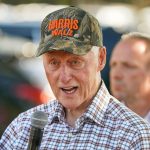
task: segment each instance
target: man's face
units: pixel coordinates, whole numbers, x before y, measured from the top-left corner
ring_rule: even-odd
[[[119,43],[114,49],[110,62],[110,69],[111,67],[110,74],[110,79],[111,91],[114,96],[120,100],[125,102],[126,104],[131,103],[133,103],[137,101],[137,99],[144,99],[145,96],[147,96],[149,90],[148,87],[150,83],[148,78],[149,78],[145,65],[145,55],[144,53],[146,49],[146,45],[143,41],[139,40],[131,39],[130,40],[126,40]]]
[[[95,94],[97,92],[100,80],[100,76],[99,72],[102,68],[100,64],[99,66],[98,56],[94,56],[96,55],[91,51],[87,53],[87,54],[83,56],[79,56],[69,53],[62,51],[55,51],[51,52],[48,52],[43,55],[43,61],[45,70],[47,77],[52,89],[55,96],[64,107],[70,109],[74,110],[75,109],[83,109],[87,107],[89,105],[90,101]]]

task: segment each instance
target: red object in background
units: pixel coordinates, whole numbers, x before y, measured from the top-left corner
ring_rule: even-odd
[[[16,86],[15,89],[16,96],[20,97],[28,101],[32,102],[36,104],[40,104],[48,102],[49,98],[47,94],[45,93],[39,88],[26,84],[20,84]]]

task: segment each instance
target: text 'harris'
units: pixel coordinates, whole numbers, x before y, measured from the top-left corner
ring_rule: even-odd
[[[60,19],[56,20],[53,20],[49,21],[48,28],[48,30],[51,30],[51,34],[54,36],[60,36],[58,35],[63,36],[61,35],[66,36],[73,36],[73,30],[77,30],[79,28],[78,25],[78,20],[76,19]]]

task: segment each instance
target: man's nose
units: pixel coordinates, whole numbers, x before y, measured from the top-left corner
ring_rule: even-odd
[[[110,69],[110,75],[112,79],[121,80],[123,77],[123,71],[121,67],[120,66],[116,66]]]
[[[60,72],[59,77],[60,81],[64,83],[68,83],[72,78],[72,71],[70,67],[65,64],[63,64],[60,69]]]

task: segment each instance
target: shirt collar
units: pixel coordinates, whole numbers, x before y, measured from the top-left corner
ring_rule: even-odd
[[[64,120],[65,116],[65,113],[63,107],[58,101],[59,100],[54,100],[49,103],[49,104],[51,108],[52,109],[48,109],[52,112],[49,112],[50,116],[49,114],[49,120],[50,124],[54,122],[55,121],[62,122],[60,121]]]
[[[97,123],[99,124],[103,124],[103,118],[105,113],[110,99],[110,95],[103,81],[102,82],[102,83],[99,90],[93,100],[91,104],[88,108],[86,114],[85,112],[85,116]]]
[[[150,111],[149,111],[144,118],[144,119],[150,123]]]

